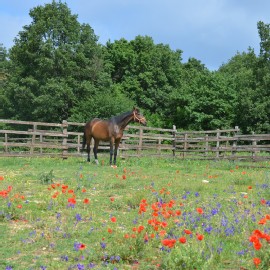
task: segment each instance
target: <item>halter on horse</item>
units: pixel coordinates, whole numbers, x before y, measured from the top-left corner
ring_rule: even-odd
[[[88,156],[87,161],[90,162],[90,147],[91,139],[94,138],[94,146],[93,150],[96,163],[98,164],[97,152],[100,141],[110,141],[110,165],[112,165],[112,157],[114,154],[114,158],[113,162],[115,166],[116,164],[117,151],[125,128],[130,122],[137,122],[141,124],[146,125],[146,120],[144,116],[140,113],[138,109],[134,107],[133,110],[111,118],[108,120],[102,120],[96,118],[86,123],[84,129],[84,133],[82,149],[87,145],[87,150]]]

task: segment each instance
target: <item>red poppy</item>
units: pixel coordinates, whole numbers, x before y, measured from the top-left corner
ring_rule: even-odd
[[[160,226],[163,228],[166,228],[168,224],[166,223],[168,222],[161,222]]]
[[[179,242],[183,244],[186,243],[186,238],[184,237],[180,237],[179,240]]]
[[[83,200],[84,205],[85,204],[89,204],[90,202],[90,200],[86,198]]]
[[[112,202],[114,202],[115,198],[113,197],[111,197],[110,200]]]
[[[59,193],[57,190],[52,196],[52,198],[58,198],[56,197],[60,194]]]
[[[122,175],[122,179],[125,180],[126,180],[126,175]]]
[[[87,247],[86,246],[85,244],[80,244],[79,250],[83,250]]]
[[[261,201],[260,201],[262,205],[266,204],[266,200],[265,199],[261,199]]]
[[[262,225],[266,224],[266,220],[267,222],[266,218],[262,218],[258,223],[258,224]]]
[[[196,236],[199,241],[202,241],[204,239],[204,235],[200,234],[196,234],[198,235]]]
[[[190,230],[186,229],[185,228],[184,232],[189,235],[189,234],[193,234],[192,233]]]
[[[166,231],[165,230],[161,230],[159,233],[159,234],[160,237],[164,237],[166,235]]]
[[[253,262],[256,267],[258,267],[258,266],[261,262],[262,261],[258,258],[253,258]]]
[[[138,233],[139,233],[144,230],[144,226],[140,225],[138,228]]]
[[[71,204],[76,204],[76,202],[75,198],[71,197],[73,198],[68,198],[68,202]]]
[[[22,207],[22,205],[20,204],[16,206],[18,207],[17,208],[21,209]]]
[[[261,249],[262,245],[258,239],[257,241],[256,241],[253,243],[254,249],[259,250]]]
[[[166,246],[170,248],[173,248],[176,242],[176,240],[174,239],[164,239],[163,241],[162,239],[162,243],[165,247]]]
[[[108,233],[112,233],[113,232],[111,228],[108,228]]]
[[[85,193],[86,191],[85,187],[84,189],[83,187],[82,192]]]
[[[0,181],[4,180],[4,176],[0,176]]]
[[[197,208],[196,210],[199,214],[203,214],[204,212],[202,208]]]
[[[118,221],[117,220],[116,217],[111,217],[111,221],[114,222]]]

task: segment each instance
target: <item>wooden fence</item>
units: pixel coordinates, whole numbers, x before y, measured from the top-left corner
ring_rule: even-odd
[[[238,128],[223,130],[201,131],[183,131],[179,132],[174,126],[172,129],[166,129],[129,125],[125,130],[124,135],[119,148],[119,155],[123,157],[132,156],[153,156],[195,159],[245,159],[257,161],[270,159],[270,134],[261,134],[243,135]],[[64,121],[61,123],[54,123],[32,122],[0,119],[0,156],[59,156],[65,158],[72,156],[82,156],[81,148],[84,123],[77,123]],[[99,148],[100,152],[108,151],[109,147],[109,143],[101,143]],[[79,132],[73,130],[80,130]]]

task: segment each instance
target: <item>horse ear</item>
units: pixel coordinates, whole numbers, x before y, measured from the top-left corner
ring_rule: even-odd
[[[133,112],[134,111],[138,113],[139,111],[139,109],[138,108],[134,106],[133,108]]]

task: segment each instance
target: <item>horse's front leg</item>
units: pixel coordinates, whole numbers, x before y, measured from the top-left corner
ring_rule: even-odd
[[[115,141],[114,156],[114,165],[116,165],[116,161],[117,157],[118,149],[120,143],[120,139],[119,139]]]
[[[114,143],[114,139],[112,138],[110,141],[110,165],[112,165],[113,150]]]

